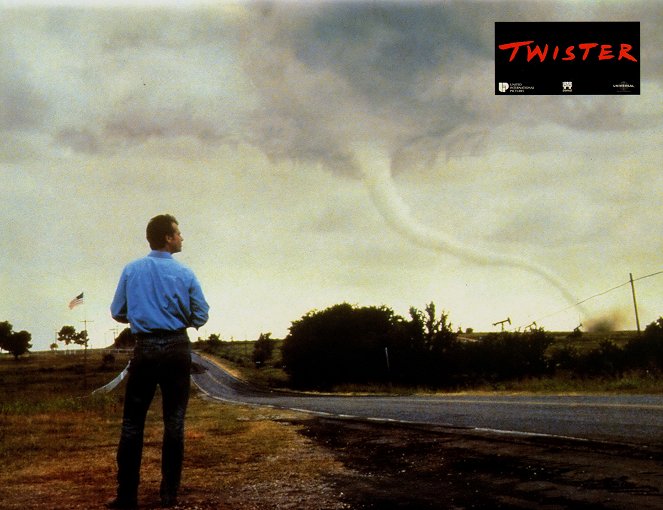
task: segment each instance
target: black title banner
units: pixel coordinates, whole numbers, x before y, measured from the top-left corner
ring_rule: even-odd
[[[640,94],[640,22],[495,22],[495,95],[523,94],[528,95],[561,95],[566,94],[605,95]]]

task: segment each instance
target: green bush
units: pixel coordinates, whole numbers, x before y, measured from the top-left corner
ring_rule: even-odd
[[[642,335],[629,341],[625,347],[626,354],[630,368],[641,368],[647,370],[655,370],[659,371],[663,370],[663,316],[656,321],[648,325]]]
[[[551,367],[550,362],[546,356],[546,351],[552,341],[551,337],[541,328],[525,332],[505,332],[489,334],[477,342],[465,344],[463,349],[462,370],[462,377],[467,383],[473,380],[500,381],[530,377],[539,377],[549,373]]]
[[[386,307],[357,307],[344,303],[321,311],[312,311],[293,323],[282,345],[283,367],[293,387],[322,389],[344,384],[390,384],[439,388],[470,386],[483,383],[492,384],[554,375],[557,370],[565,376],[584,378],[618,378],[631,371],[663,372],[663,318],[649,325],[643,334],[622,347],[607,337],[589,352],[570,344],[550,349],[554,337],[541,328],[522,332],[491,333],[472,341],[457,339],[445,312],[437,316],[433,302],[422,311],[411,307],[409,319],[402,318]],[[581,336],[577,332],[572,339]]]
[[[299,320],[293,322],[282,346],[282,357],[284,369],[295,387],[329,388],[339,383],[365,383],[384,380],[386,372],[384,349],[389,343],[389,338],[398,319],[391,310],[385,307],[367,307],[357,308],[344,302],[322,311],[312,311]]]

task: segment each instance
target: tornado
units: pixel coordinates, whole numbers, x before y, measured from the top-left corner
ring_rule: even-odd
[[[581,308],[576,299],[567,286],[553,271],[523,258],[481,250],[466,245],[451,237],[419,223],[412,216],[409,209],[396,189],[391,174],[391,161],[384,151],[364,146],[354,148],[355,160],[374,205],[391,228],[401,235],[419,246],[456,257],[464,261],[480,265],[506,266],[524,270],[541,278],[557,289],[569,304]]]

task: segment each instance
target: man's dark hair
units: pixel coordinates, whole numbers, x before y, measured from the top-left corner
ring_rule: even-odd
[[[166,245],[166,236],[175,234],[174,233],[173,223],[178,225],[178,222],[175,217],[169,214],[164,214],[153,217],[148,224],[146,230],[146,237],[152,250],[158,250],[162,248]]]

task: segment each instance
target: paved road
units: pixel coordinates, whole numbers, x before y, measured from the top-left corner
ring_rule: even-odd
[[[314,396],[266,391],[255,388],[233,377],[211,361],[194,354],[194,362],[206,369],[192,377],[196,385],[211,397],[224,401],[274,407],[342,417],[353,417],[383,421],[397,421],[494,431],[499,433],[545,435],[643,445],[663,448],[663,396],[653,395],[593,396],[589,395],[559,396],[385,396],[369,396],[355,397],[318,395]]]

